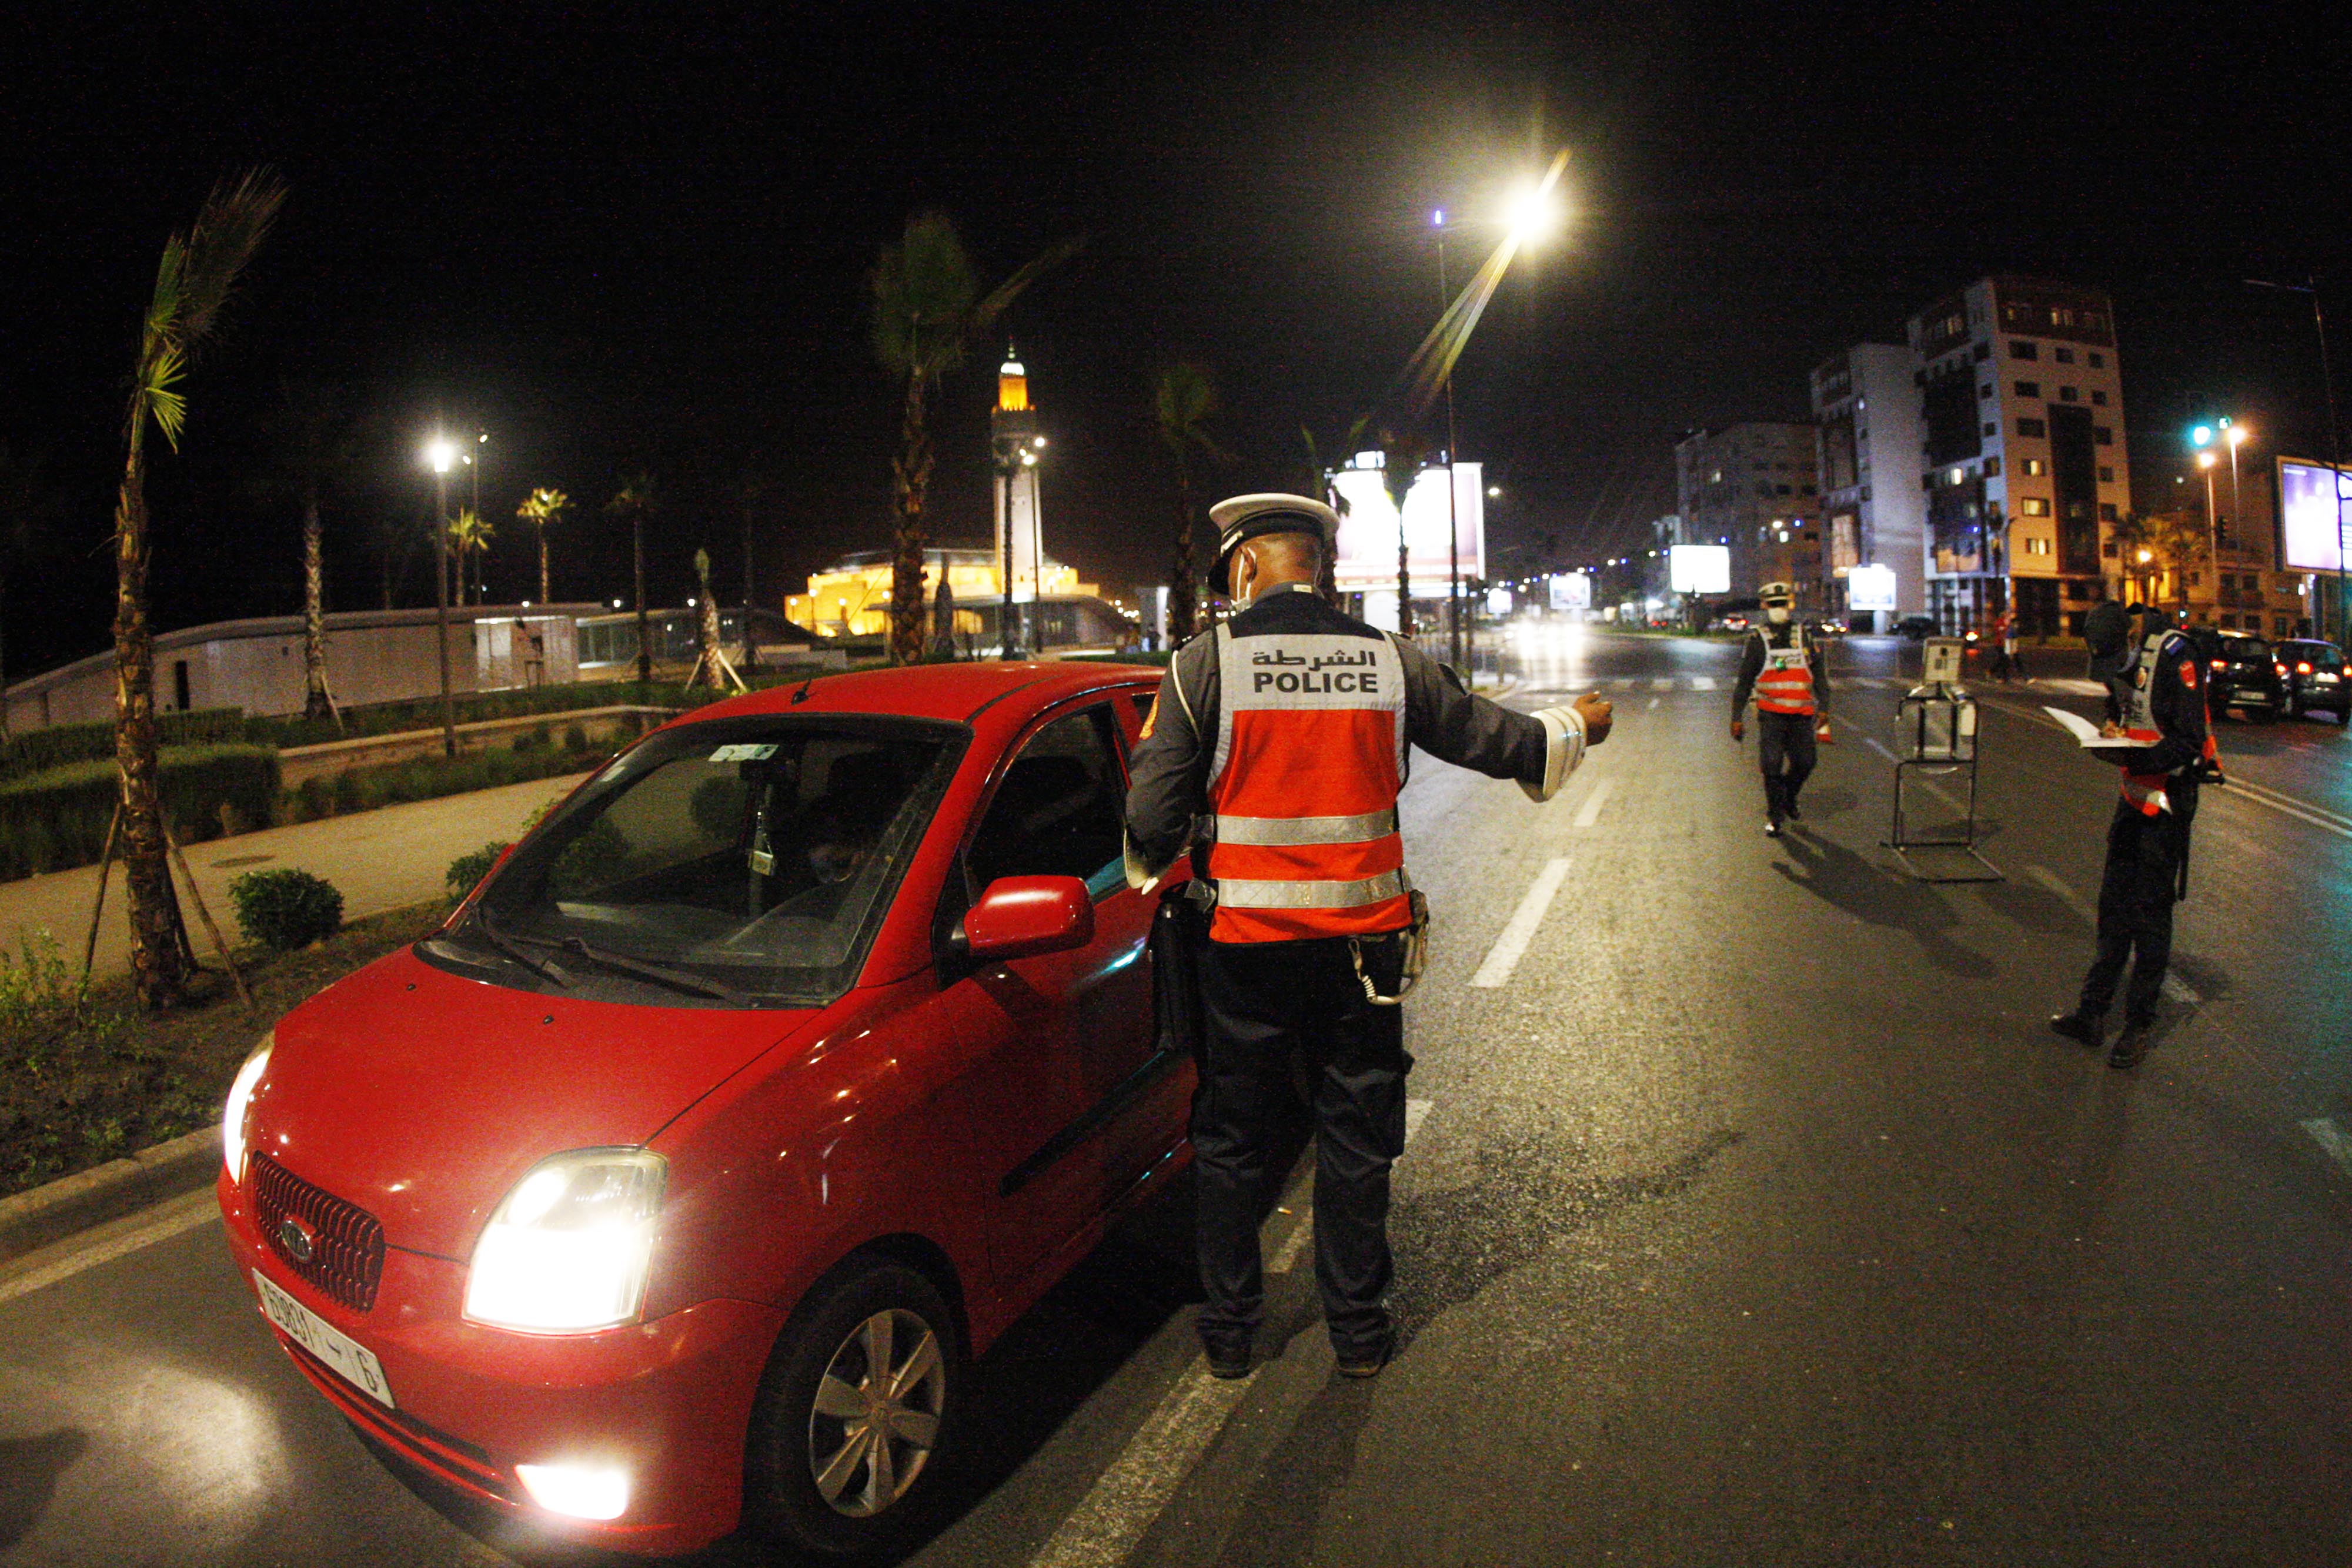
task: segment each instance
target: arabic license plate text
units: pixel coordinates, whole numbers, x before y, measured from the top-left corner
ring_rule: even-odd
[[[379,1360],[373,1352],[324,1321],[256,1270],[253,1273],[264,1315],[307,1351],[346,1380],[388,1408],[396,1408]]]

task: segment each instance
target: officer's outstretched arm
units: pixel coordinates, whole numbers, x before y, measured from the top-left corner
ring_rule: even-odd
[[[1579,765],[1588,747],[1588,728],[1584,718],[1575,706],[1556,706],[1536,711],[1531,716],[1544,727],[1547,743],[1543,775],[1539,780],[1519,779],[1520,785],[1530,800],[1540,802],[1552,799]]]

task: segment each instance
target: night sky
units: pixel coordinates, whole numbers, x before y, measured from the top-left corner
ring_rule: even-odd
[[[1213,492],[1293,484],[1303,423],[1330,454],[1352,418],[1392,402],[1396,375],[1439,307],[1428,210],[1479,217],[1565,144],[1574,217],[1563,235],[1506,281],[1457,374],[1463,448],[1507,489],[1489,527],[1503,572],[1598,559],[1672,506],[1672,439],[1692,424],[1805,416],[1807,369],[1854,340],[1898,340],[1908,311],[1986,270],[2035,272],[2107,288],[2116,298],[2130,437],[2143,499],[2179,467],[2178,429],[2195,413],[2232,412],[2307,452],[2325,445],[2308,302],[2245,288],[2244,277],[2321,277],[2352,370],[2345,43],[2267,24],[2263,8],[2126,6],[1091,6],[1028,3],[982,6],[216,6],[20,8],[0,24],[0,442],[43,454],[61,502],[47,554],[10,565],[4,610],[11,677],[106,645],[124,377],[160,247],[223,173],[267,162],[293,190],[221,346],[194,374],[184,456],[159,461],[153,485],[158,626],[299,609],[295,514],[257,490],[257,419],[289,374],[345,382],[377,415],[379,434],[328,515],[331,608],[379,602],[379,540],[420,523],[428,489],[415,450],[434,419],[492,434],[482,510],[505,529],[489,568],[494,600],[532,592],[536,561],[512,508],[533,484],[566,488],[575,511],[555,545],[559,598],[625,595],[625,537],[600,511],[625,472],[651,468],[666,499],[652,553],[656,602],[683,600],[695,545],[710,544],[724,596],[741,582],[734,495],[764,475],[756,546],[766,598],[838,552],[884,545],[898,392],[870,357],[865,276],[911,211],[945,209],[990,282],[1066,235],[1087,246],[1010,316],[1054,449],[1045,480],[1049,551],[1116,589],[1164,571],[1173,486],[1149,426],[1150,375],[1176,358],[1210,366],[1227,397]],[[940,396],[934,538],[977,543],[986,535],[990,341]],[[431,580],[412,550],[399,601],[428,604]]]

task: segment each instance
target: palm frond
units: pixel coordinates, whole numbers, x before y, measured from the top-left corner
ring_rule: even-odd
[[[142,413],[151,417],[175,452],[185,419],[186,399],[179,385],[186,371],[185,359],[177,346],[166,346],[144,361],[134,396],[134,419]]]
[[[935,371],[951,368],[971,339],[987,330],[1027,287],[1078,254],[1086,245],[1084,236],[1072,236],[1057,242],[1021,267],[987,295],[963,313]]]
[[[215,187],[186,237],[182,304],[174,341],[191,354],[215,332],[236,282],[268,233],[287,195],[287,185],[273,171],[260,167]]]

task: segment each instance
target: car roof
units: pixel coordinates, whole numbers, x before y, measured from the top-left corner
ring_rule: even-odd
[[[1006,706],[1029,710],[1088,692],[1158,680],[1160,672],[1154,666],[1078,661],[971,661],[833,674],[748,693],[680,716],[695,721],[769,714],[878,714],[969,723],[981,713],[1019,694],[1023,701]]]

